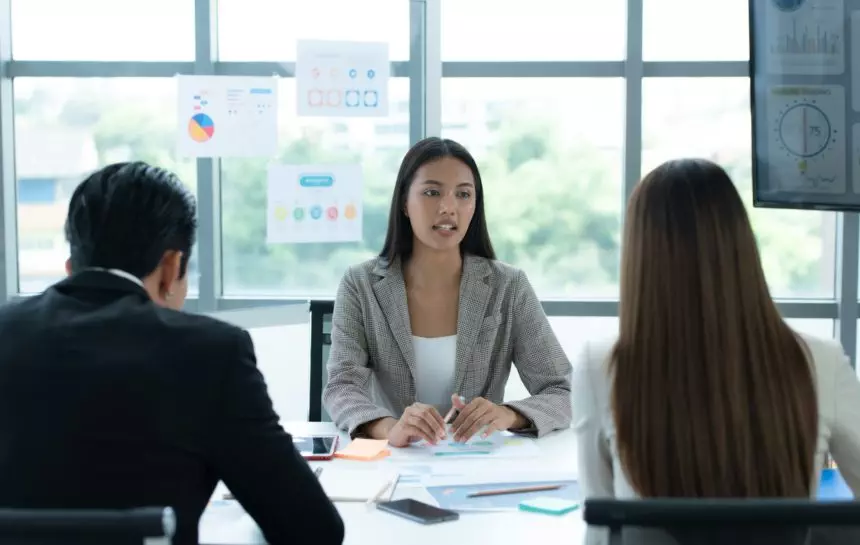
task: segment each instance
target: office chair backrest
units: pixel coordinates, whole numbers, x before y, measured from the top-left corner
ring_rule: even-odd
[[[651,499],[631,500],[587,499],[584,506],[584,520],[591,526],[607,527],[610,533],[609,545],[635,543],[669,543],[681,545],[795,545],[837,542],[855,542],[860,528],[860,502],[820,502],[796,499]],[[644,532],[640,529],[662,530],[662,538],[655,532]],[[621,532],[625,528],[636,528],[635,532]],[[855,540],[846,541],[849,535],[855,536]],[[842,535],[844,539],[834,539],[835,535]]]
[[[168,508],[142,508],[126,510],[71,510],[49,509],[0,509],[0,545],[132,545],[169,545],[175,533],[176,523],[174,511]]]

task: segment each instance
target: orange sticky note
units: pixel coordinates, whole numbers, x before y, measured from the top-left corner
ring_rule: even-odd
[[[344,448],[335,453],[335,457],[352,460],[369,461],[380,459],[390,455],[390,450],[387,449],[388,444],[386,440],[376,440],[361,438],[356,438]]]

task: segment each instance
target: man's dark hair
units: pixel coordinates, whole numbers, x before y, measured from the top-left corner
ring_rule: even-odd
[[[184,277],[196,234],[196,199],[172,172],[141,162],[123,162],[107,166],[93,173],[79,185],[71,196],[65,228],[66,239],[70,245],[71,267],[74,273],[90,267],[117,268],[140,278],[146,277],[157,268],[166,251],[182,252],[180,277]]]

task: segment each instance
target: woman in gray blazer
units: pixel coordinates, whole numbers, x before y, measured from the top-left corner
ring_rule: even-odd
[[[323,403],[336,424],[353,435],[387,439],[392,446],[404,446],[422,438],[434,444],[448,435],[442,413],[457,413],[450,426],[455,440],[467,440],[480,431],[485,435],[501,429],[539,436],[570,425],[570,364],[556,337],[524,272],[496,260],[486,226],[482,183],[476,162],[464,147],[451,140],[430,137],[416,144],[404,157],[395,184],[386,238],[380,256],[350,268],[339,285],[334,308],[331,349]],[[513,362],[532,397],[519,401],[503,403],[504,390]]]

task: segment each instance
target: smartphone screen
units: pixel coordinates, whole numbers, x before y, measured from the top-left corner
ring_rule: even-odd
[[[337,436],[318,436],[316,437],[293,437],[293,443],[302,456],[320,456],[330,454]]]
[[[388,502],[383,502],[378,504],[378,509],[386,511],[425,524],[429,524],[459,519],[459,514],[456,512],[439,508],[413,499],[404,499]]]

